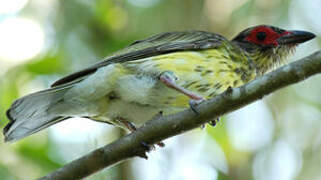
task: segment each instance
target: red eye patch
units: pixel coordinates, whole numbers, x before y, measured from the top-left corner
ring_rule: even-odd
[[[266,45],[270,45],[277,46],[278,44],[277,39],[282,36],[286,34],[288,34],[291,32],[286,31],[281,34],[280,34],[272,29],[268,27],[264,26],[260,26],[252,30],[250,33],[245,39],[246,40],[253,43],[257,44]]]

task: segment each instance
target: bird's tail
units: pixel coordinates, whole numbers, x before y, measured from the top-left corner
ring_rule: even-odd
[[[68,118],[69,117],[61,116],[52,113],[48,111],[51,107],[62,102],[63,100],[63,96],[70,88],[70,86],[64,87],[57,87],[34,93],[21,98],[15,101],[7,112],[7,116],[10,121],[3,130],[3,133],[5,137],[5,141],[15,141],[39,131],[45,128]]]

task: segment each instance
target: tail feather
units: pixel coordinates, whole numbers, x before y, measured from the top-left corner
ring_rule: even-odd
[[[22,138],[37,132],[45,128],[68,118],[70,117],[59,116],[47,110],[58,103],[62,103],[63,99],[63,95],[70,89],[70,86],[66,87],[58,87],[34,93],[21,98],[15,101],[7,112],[6,115],[10,121],[3,130],[3,133],[5,137],[5,141],[13,141],[18,140]]]

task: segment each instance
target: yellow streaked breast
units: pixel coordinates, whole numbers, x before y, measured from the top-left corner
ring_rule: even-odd
[[[155,74],[159,74],[165,71],[172,71],[178,77],[177,84],[206,98],[210,98],[222,92],[230,86],[235,87],[239,86],[245,83],[250,79],[255,78],[255,71],[251,72],[246,62],[248,61],[245,56],[241,56],[236,61],[228,55],[230,54],[224,47],[219,49],[214,49],[198,51],[185,51],[166,54],[144,59],[131,63],[138,65],[141,72]],[[161,102],[167,105],[183,107],[188,106],[188,100],[189,98],[184,95],[177,93],[174,98],[172,94],[167,97],[162,96],[163,100]],[[250,77],[244,78],[244,73],[250,74]]]

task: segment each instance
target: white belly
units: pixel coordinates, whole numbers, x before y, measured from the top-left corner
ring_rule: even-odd
[[[173,99],[183,95],[174,90],[169,88],[162,83],[155,77],[147,75],[142,76],[130,74],[119,77],[115,77],[118,70],[114,64],[100,69],[95,73],[69,91],[65,96],[64,103],[57,106],[53,109],[61,115],[70,116],[86,116],[96,120],[114,122],[114,120],[120,117],[139,125],[151,119],[161,111],[165,114],[175,113],[184,109],[186,107],[171,107],[165,104],[169,97]],[[113,94],[114,98],[110,98],[110,94]]]
[[[109,107],[105,114],[103,119],[109,121],[113,122],[112,118],[113,119],[116,117],[121,117],[139,126],[146,122],[146,121],[150,120],[161,112],[164,115],[178,112],[184,109],[182,108],[176,108],[156,107],[147,105],[143,105],[131,102],[121,101],[122,100],[117,100],[113,102],[111,102]]]
[[[103,116],[109,119],[113,119],[119,117],[121,117],[138,125],[140,125],[145,122],[153,118],[153,117],[161,112],[165,115],[175,113],[180,111],[184,109],[184,107],[179,108],[175,108],[167,106],[163,104],[167,97],[174,97],[181,94],[169,88],[155,78],[147,76],[142,77],[138,77],[134,75],[129,75],[121,77],[118,81],[114,91],[116,95],[115,99],[109,101],[106,111]]]

